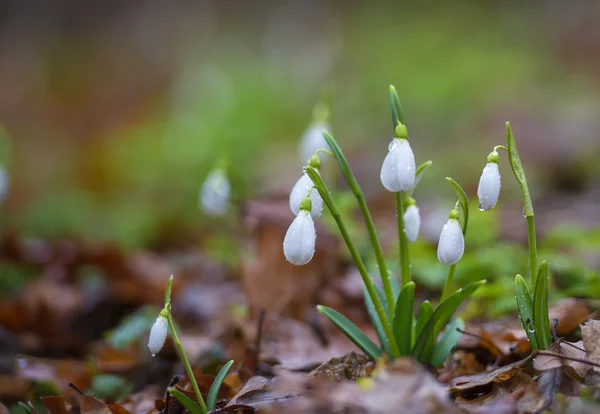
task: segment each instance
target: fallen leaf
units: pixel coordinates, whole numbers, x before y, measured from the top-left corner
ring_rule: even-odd
[[[481,387],[488,387],[494,383],[507,381],[514,376],[531,360],[532,356],[529,357],[486,373],[482,373],[470,376],[457,377],[453,381],[453,386],[450,387],[450,392],[455,395],[465,393]]]
[[[0,414],[10,414],[10,412],[8,408],[1,402],[0,403]]]
[[[69,414],[69,410],[68,410],[66,401],[65,401],[64,397],[60,396],[46,396],[40,398],[41,401],[46,410],[50,414]]]
[[[549,316],[551,323],[555,318],[559,320],[556,329],[557,336],[564,336],[573,332],[584,322],[589,318],[591,312],[584,301],[572,298],[566,298],[551,306],[549,310]]]
[[[563,368],[565,373],[582,383],[592,365],[570,359],[562,358],[555,356],[541,354],[535,357],[533,364],[534,368],[538,371],[545,371],[559,367]],[[567,357],[585,360],[586,356],[582,341],[575,343],[569,343],[565,341],[555,341],[546,351],[566,356]]]
[[[344,379],[355,380],[359,378],[363,378],[370,375],[375,364],[366,356],[351,351],[350,353],[340,358],[334,358],[322,364],[308,374],[310,378],[328,378],[337,381]]]
[[[82,395],[80,402],[80,408],[81,414],[112,414],[110,408],[103,402],[90,395]]]
[[[589,360],[597,364],[600,364],[600,321],[596,320],[588,320],[585,324],[581,326],[583,340],[583,344]],[[592,368],[597,372],[600,372],[600,368],[596,366]]]

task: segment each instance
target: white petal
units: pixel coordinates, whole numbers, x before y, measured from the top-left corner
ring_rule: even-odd
[[[294,186],[290,194],[290,209],[296,216],[299,212],[301,203],[306,197],[313,186],[313,182],[305,172]],[[315,188],[311,194],[310,198],[312,203],[311,215],[316,218],[320,217],[322,213],[323,200],[318,192]]]
[[[494,162],[489,162],[484,168],[480,179],[477,193],[479,200],[479,208],[486,211],[492,209],[496,204],[498,200],[501,186],[501,178],[498,164]]]
[[[449,266],[457,263],[461,258],[464,252],[464,237],[460,223],[455,219],[449,219],[447,223],[444,226],[440,235],[438,247],[438,258],[441,263]]]
[[[301,138],[299,150],[301,159],[303,163],[313,155],[319,149],[324,149],[331,150],[323,136],[323,132],[329,132],[329,127],[327,123],[321,122],[314,122],[305,130]],[[319,156],[323,162],[324,154],[320,153]]]
[[[383,186],[389,191],[393,192],[404,191],[408,191],[414,188],[415,184],[415,161],[414,154],[407,139],[395,139],[390,145],[390,150],[384,160],[381,171],[380,176]]]
[[[415,205],[409,205],[404,214],[404,230],[407,238],[409,242],[414,242],[417,240],[421,221],[418,207]]]
[[[310,212],[301,210],[290,226],[287,232],[283,243],[284,253],[287,260],[295,265],[303,265],[307,263],[312,259],[315,250],[316,234],[314,224]]]
[[[5,198],[8,192],[9,184],[9,177],[7,172],[4,166],[0,164],[0,202],[4,201]]]
[[[200,191],[200,205],[203,211],[212,215],[222,215],[226,213],[228,208],[230,195],[230,185],[224,171],[220,169],[216,169],[211,172],[206,179]]]
[[[159,352],[162,348],[165,342],[167,335],[168,327],[168,323],[167,319],[163,315],[159,315],[152,327],[150,333],[149,341],[148,346],[153,356]]]

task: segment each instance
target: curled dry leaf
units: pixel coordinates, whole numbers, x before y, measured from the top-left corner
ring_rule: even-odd
[[[582,383],[592,365],[570,359],[565,359],[570,358],[586,360],[586,353],[583,347],[583,342],[571,343],[564,341],[557,341],[550,346],[546,351],[566,356],[563,359],[557,356],[543,355],[536,356],[533,363],[534,368],[538,371],[547,371],[551,369],[562,367],[566,374]]]
[[[556,329],[556,333],[558,337],[567,335],[573,332],[590,317],[590,310],[584,301],[572,298],[565,298],[549,308],[549,316],[551,323],[555,319],[559,320]]]
[[[532,358],[530,355],[529,357],[508,365],[502,367],[490,372],[477,374],[476,375],[459,377],[454,379],[450,388],[450,392],[455,395],[470,393],[479,388],[489,388],[494,383],[503,382],[508,380],[517,374]]]
[[[598,364],[600,364],[600,321],[596,320],[588,320],[585,324],[581,326],[583,340],[583,344],[589,360]],[[594,367],[595,372],[600,372],[600,368]]]
[[[41,401],[46,411],[52,414],[70,414],[64,397],[60,396],[46,396],[40,398]]]
[[[112,414],[112,412],[108,405],[92,396],[88,395],[82,395],[80,402],[80,410],[81,414]]]

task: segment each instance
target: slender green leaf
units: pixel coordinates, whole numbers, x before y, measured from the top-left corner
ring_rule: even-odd
[[[217,397],[223,381],[234,361],[231,360],[225,364],[219,372],[215,378],[210,388],[207,398],[207,407],[208,411],[214,410],[216,407]]]
[[[32,406],[24,402],[20,401],[16,404],[25,411],[26,411],[26,413],[30,414],[32,410]]]
[[[168,387],[167,391],[182,404],[184,408],[192,414],[206,414],[198,404],[196,403],[189,397],[180,391],[172,387]]]
[[[531,344],[532,349],[535,350],[539,349],[538,346],[534,326],[533,303],[533,299],[525,281],[519,273],[515,278],[515,296],[519,315],[523,327]]]
[[[446,177],[446,180],[451,184],[455,191],[457,195],[459,203],[461,207],[462,213],[463,214],[462,227],[463,235],[466,234],[469,216],[469,207],[468,198],[466,193],[457,182],[450,177]]]
[[[549,280],[547,261],[541,261],[534,291],[533,306],[533,321],[535,332],[535,334],[539,348],[543,350],[547,349],[551,344],[550,328],[548,310],[548,278]]]
[[[421,180],[427,168],[431,166],[434,163],[430,160],[428,160],[417,167],[415,174],[415,185],[412,190],[409,190],[411,191],[406,193],[411,196],[417,186]]]
[[[394,131],[396,127],[399,123],[404,123],[403,113],[402,108],[399,97],[396,90],[394,85],[389,85],[390,99],[390,106],[392,115],[393,127]]]
[[[380,341],[381,347],[388,355],[391,355],[390,347],[384,330],[380,320],[375,309],[375,307],[365,286],[363,286],[363,294],[366,306],[369,316],[377,334]],[[377,293],[381,300],[380,288],[379,290],[378,288]]]
[[[431,317],[434,311],[433,306],[428,300],[422,302],[419,308],[419,312],[416,323],[414,339],[420,337],[420,336]],[[423,347],[423,360],[427,362],[430,358],[433,350],[434,340],[434,336],[432,330],[427,336],[425,344]],[[413,342],[413,350],[415,344]]]
[[[444,362],[452,350],[458,343],[462,335],[463,334],[456,329],[464,330],[465,325],[461,318],[455,318],[447,325],[443,334],[439,342],[434,347],[432,358],[432,365],[437,368],[441,366]]]
[[[361,330],[354,323],[338,312],[330,308],[324,306],[318,305],[317,310],[328,318],[332,322],[353,342],[368,356],[373,359],[381,356],[382,352],[380,348]]]
[[[465,300],[478,288],[487,282],[483,280],[471,284],[462,289],[458,290],[442,302],[439,305],[432,314],[427,323],[418,336],[412,351],[413,356],[418,360],[422,362],[426,362],[423,358],[423,351],[428,339],[429,335],[435,332],[439,332],[444,325],[448,322],[456,310],[464,300]]]
[[[410,354],[412,339],[413,315],[415,288],[415,283],[411,281],[403,286],[397,301],[393,323],[393,329],[400,352],[402,356]]]

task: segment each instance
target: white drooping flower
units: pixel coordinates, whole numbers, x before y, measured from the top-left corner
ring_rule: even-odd
[[[438,245],[438,259],[442,264],[450,266],[455,264],[462,258],[464,251],[464,237],[461,226],[457,218],[452,218],[452,212],[451,217],[444,226],[441,232]]]
[[[296,215],[298,215],[302,201],[306,198],[309,192],[313,189],[310,194],[312,205],[311,213],[312,217],[317,218],[322,215],[323,200],[318,191],[313,188],[314,184],[310,178],[305,172],[294,186],[290,194],[289,202],[291,211]]]
[[[413,243],[417,240],[419,232],[421,222],[419,208],[414,204],[409,205],[404,213],[404,230],[408,241]]]
[[[4,201],[5,198],[8,192],[9,184],[9,178],[8,173],[4,166],[0,164],[0,202]]]
[[[168,321],[166,317],[160,314],[152,326],[150,333],[148,346],[150,351],[153,356],[157,354],[163,347],[167,336],[168,328]]]
[[[499,170],[499,166],[497,162],[488,162],[484,168],[479,183],[477,193],[479,200],[479,209],[486,211],[491,210],[496,204],[498,200],[501,186],[501,178]]]
[[[305,130],[301,138],[299,148],[300,157],[303,162],[313,155],[320,149],[331,150],[323,135],[324,132],[329,132],[329,126],[326,122],[320,121],[315,121]],[[322,153],[318,156],[321,157]]]
[[[295,265],[305,265],[311,260],[315,252],[316,234],[314,223],[311,216],[310,207],[306,208],[306,204],[304,201],[297,216],[293,221],[286,233],[283,244],[283,248],[286,259],[291,263]],[[310,201],[309,199],[304,199]]]
[[[226,214],[229,205],[230,193],[231,190],[230,185],[224,170],[219,168],[212,171],[207,177],[200,190],[200,206],[202,210],[208,214],[217,216]]]
[[[388,191],[395,192],[412,190],[415,185],[415,158],[413,152],[407,139],[399,138],[394,138],[389,146],[389,152],[385,158],[382,167],[380,175],[381,181],[383,185]]]

